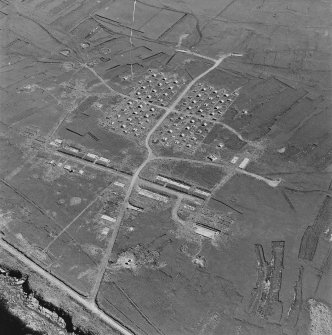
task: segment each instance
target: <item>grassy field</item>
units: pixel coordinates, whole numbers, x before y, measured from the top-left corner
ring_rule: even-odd
[[[152,162],[144,169],[141,176],[149,180],[154,181],[158,174],[172,178],[175,180],[208,189],[212,189],[221,179],[224,175],[223,169],[220,167],[211,166],[207,167],[202,165],[198,163],[194,164],[187,162],[164,162]]]

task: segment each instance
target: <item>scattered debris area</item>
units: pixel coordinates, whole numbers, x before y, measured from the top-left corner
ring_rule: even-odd
[[[20,129],[20,132],[19,130],[20,135],[24,136],[28,138],[35,139],[39,136],[40,132],[40,130],[37,126],[29,125],[30,126],[25,126]]]
[[[194,202],[187,200],[185,200],[183,199],[177,211],[177,214],[180,219],[187,222],[192,218],[194,213],[198,213],[202,206],[202,203],[197,201],[198,202]]]
[[[283,305],[279,298],[279,294],[281,287],[285,241],[272,241],[272,257],[269,263],[267,262],[264,255],[263,247],[258,244],[255,245],[255,249],[257,260],[257,268],[258,274],[256,286],[251,293],[251,298],[249,304],[249,311],[250,313],[273,322],[279,322],[282,316],[283,309]]]
[[[193,263],[194,264],[201,268],[205,268],[206,266],[207,261],[206,260],[204,256],[198,255],[195,257],[194,257],[192,261]]]
[[[310,335],[323,335],[332,333],[332,313],[330,307],[325,304],[314,299],[308,299],[311,326],[310,324]]]
[[[136,271],[143,267],[151,269],[156,269],[166,265],[159,263],[159,257],[160,255],[158,251],[149,249],[144,246],[139,244],[139,245],[122,252],[118,256],[117,261],[111,265],[111,269],[119,269],[123,268],[130,269],[133,271]]]

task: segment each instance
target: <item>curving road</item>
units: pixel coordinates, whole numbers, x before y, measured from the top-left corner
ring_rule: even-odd
[[[214,60],[215,64],[188,83],[184,89],[170,106],[165,108],[166,112],[162,116],[148,133],[145,140],[145,147],[147,148],[148,154],[146,158],[143,162],[138,168],[133,175],[125,196],[123,205],[119,213],[112,236],[110,239],[101,262],[94,286],[90,294],[90,299],[95,301],[103,276],[104,272],[107,266],[121,223],[126,211],[129,201],[132,192],[139,177],[140,172],[144,169],[149,162],[155,158],[155,157],[150,146],[150,139],[154,132],[175,109],[175,108],[180,101],[187,93],[196,82],[220,65],[222,61],[228,57],[232,56],[232,53],[227,53],[219,58],[218,60]],[[99,76],[94,70],[86,66],[92,72]],[[103,84],[109,87],[109,85],[101,78]]]
[[[125,196],[124,201],[118,216],[113,233],[109,241],[103,257],[97,274],[95,283],[91,291],[90,296],[91,302],[96,299],[108,261],[111,255],[114,244],[116,239],[129,202],[130,197],[135,186],[139,178],[139,175],[149,162],[155,159],[159,159],[159,157],[155,157],[150,146],[150,141],[151,137],[157,129],[172,112],[174,112],[176,107],[181,100],[188,92],[192,87],[198,81],[220,65],[223,60],[231,56],[242,56],[238,54],[228,53],[223,55],[217,60],[209,58],[215,63],[211,67],[189,82],[179,95],[169,107],[164,107],[165,111],[163,115],[151,129],[147,134],[145,141],[145,146],[148,152],[147,157],[137,169],[133,175]],[[238,168],[237,167],[236,171],[240,173],[248,175],[257,179],[263,181],[272,187],[278,186],[280,180],[273,181]],[[107,83],[106,81],[97,74],[95,70],[85,65],[85,67],[101,80],[102,84],[112,91],[114,91]],[[189,54],[198,55],[189,51],[181,51]],[[201,55],[201,58],[207,58],[207,57]],[[242,138],[241,134],[235,133]],[[179,160],[187,160],[185,159],[179,158]],[[211,164],[218,165],[217,163]],[[236,130],[232,129],[230,130],[234,131]],[[187,161],[193,161],[192,159]]]
[[[170,158],[166,157],[155,157],[150,146],[150,139],[156,130],[172,112],[176,111],[175,109],[180,100],[185,96],[195,83],[205,76],[220,65],[225,58],[232,56],[239,56],[241,55],[229,53],[222,55],[219,59],[215,59],[186,50],[176,50],[187,53],[202,58],[208,59],[214,63],[210,68],[189,82],[173,103],[168,107],[156,106],[166,111],[163,115],[148,133],[145,139],[145,146],[147,150],[147,155],[145,160],[138,168],[133,175],[125,195],[124,202],[119,213],[112,236],[109,241],[97,273],[95,282],[90,294],[89,299],[84,298],[72,289],[49,273],[41,267],[5,241],[0,239],[0,247],[7,251],[21,261],[30,268],[48,280],[89,311],[98,317],[111,327],[119,331],[124,335],[134,335],[134,333],[100,310],[96,304],[96,299],[108,261],[111,255],[112,250],[119,231],[121,223],[125,215],[131,194],[139,178],[139,174],[146,166],[149,162],[155,159],[171,159],[178,160],[174,157]],[[85,68],[89,70],[93,75],[97,77],[104,86],[110,91],[126,98],[133,98],[116,91],[111,87],[107,83],[103,78],[99,76],[97,72],[86,64],[80,64]],[[237,168],[234,171],[252,176],[265,182],[274,187],[279,184],[280,180],[272,181],[265,178]],[[172,217],[178,221],[181,221],[177,214],[178,209],[184,196],[177,194],[178,198],[172,212]],[[180,160],[219,166],[221,164],[206,162],[199,162],[194,160],[178,158]],[[238,137],[242,139],[241,134],[237,133],[233,128],[228,129],[235,132]],[[130,176],[125,177],[130,179]]]

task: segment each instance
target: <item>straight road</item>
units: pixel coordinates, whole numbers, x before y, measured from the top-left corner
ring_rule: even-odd
[[[118,216],[113,234],[109,241],[97,273],[95,283],[88,299],[84,298],[65,284],[46,271],[37,264],[6,242],[0,239],[0,246],[21,261],[30,268],[48,280],[92,313],[98,317],[111,327],[119,331],[125,335],[134,335],[134,333],[110,317],[99,309],[96,304],[96,297],[106,268],[122,221],[125,215],[131,194],[135,186],[139,179],[139,175],[149,162],[155,159],[165,159],[155,157],[150,146],[150,140],[152,136],[157,129],[172,112],[176,111],[175,109],[180,100],[185,96],[195,83],[205,76],[220,65],[225,58],[232,56],[240,56],[230,53],[222,55],[219,59],[214,59],[207,56],[197,54],[190,51],[182,50],[176,50],[178,51],[209,60],[214,63],[211,67],[188,83],[180,94],[176,99],[169,107],[161,106],[143,101],[140,101],[164,110],[165,112],[162,116],[148,133],[145,139],[145,146],[148,152],[147,157],[134,173],[132,177],[127,175],[121,176],[131,180],[126,192],[123,205]],[[137,100],[130,96],[116,91],[92,68],[85,64],[80,63],[82,67],[90,71],[110,92],[126,98]],[[183,198],[195,198],[188,195],[184,195],[179,192],[169,190],[160,186],[156,188],[177,196],[177,201],[172,214],[178,221],[177,211]],[[254,175],[248,172],[244,172],[240,168],[235,171],[247,174],[260,179],[267,180],[266,178]],[[148,184],[151,182],[140,180],[141,184]],[[109,169],[98,166],[98,169],[105,171]],[[85,163],[87,165],[96,168],[94,164]],[[238,138],[242,138],[241,134],[237,133]],[[82,163],[81,159],[76,162]],[[54,134],[57,128],[51,133]],[[234,132],[236,132],[232,129],[228,129]],[[59,156],[65,156],[60,153]],[[74,158],[69,159],[76,161]],[[200,161],[188,160],[196,162]],[[155,187],[155,183],[151,183]]]
[[[126,212],[127,207],[129,203],[129,199],[137,181],[140,173],[150,161],[154,159],[154,155],[150,146],[150,139],[154,132],[175,109],[175,108],[180,101],[187,93],[195,83],[205,76],[210,72],[219,66],[225,58],[232,56],[233,54],[229,53],[222,56],[217,60],[214,60],[214,65],[188,83],[184,89],[170,106],[166,108],[166,112],[162,116],[148,133],[145,140],[145,147],[147,148],[148,152],[147,158],[145,160],[138,168],[133,175],[125,196],[123,205],[119,213],[112,236],[110,239],[101,262],[98,273],[97,274],[95,283],[90,295],[90,299],[95,300],[102,280],[103,275],[108,263],[120,226]],[[92,72],[98,77],[105,86],[109,87],[105,80],[98,75],[94,70],[87,67]]]
[[[175,109],[180,100],[182,99],[196,82],[220,65],[224,59],[230,56],[241,56],[236,54],[228,54],[222,55],[219,59],[215,59],[186,50],[180,49],[176,51],[185,53],[211,61],[214,64],[207,70],[187,84],[183,91],[169,107],[161,106],[143,101],[137,100],[132,97],[116,91],[92,68],[85,64],[82,64],[80,60],[73,56],[72,58],[79,64],[91,72],[111,93],[148,104],[164,110],[165,112],[163,115],[149,132],[146,137],[145,142],[145,146],[148,152],[147,158],[138,168],[132,176],[125,175],[126,178],[131,180],[125,196],[124,203],[118,216],[115,229],[110,240],[98,271],[95,284],[91,292],[90,298],[88,300],[84,298],[65,284],[46,271],[32,260],[16,249],[8,243],[0,238],[0,247],[8,252],[32,270],[40,275],[81,305],[87,310],[102,320],[112,328],[117,330],[124,335],[134,335],[134,333],[100,310],[97,306],[95,300],[116,238],[122,221],[123,220],[130,197],[135,186],[139,179],[139,175],[149,162],[156,158],[154,155],[150,146],[150,139],[156,130]],[[80,55],[75,46],[64,43],[55,36],[52,31],[48,30],[38,22],[33,21],[48,33],[51,38],[61,45],[69,49],[79,57]],[[177,212],[183,198],[191,197],[177,192],[166,189],[164,190],[179,197],[173,209],[172,215],[178,219]],[[67,110],[59,121],[51,131],[49,137],[53,136],[72,110]],[[104,171],[109,169],[86,163],[85,165],[89,165]],[[32,18],[19,13],[19,15],[24,16],[26,19],[33,20]],[[150,184],[148,182],[141,180],[141,184]],[[72,222],[60,233],[68,229]],[[236,134],[240,139],[242,134]],[[82,212],[73,220],[76,220]],[[60,153],[59,156],[65,156]],[[82,160],[78,160],[82,164]],[[16,6],[17,12],[19,11]],[[250,173],[245,173],[251,175]]]
[[[282,181],[280,178],[276,179],[273,180],[247,171],[243,169],[236,167],[231,163],[229,162],[222,161],[218,163],[214,162],[206,162],[193,159],[176,157],[160,156],[161,157],[156,157],[152,159],[155,160],[171,160],[176,161],[189,162],[197,164],[207,165],[211,166],[222,167],[223,165],[235,171],[240,174],[244,174],[256,179],[264,182],[270,186],[271,187],[277,187],[280,183]]]
[[[95,315],[107,324],[112,328],[119,331],[122,335],[135,335],[134,333],[110,317],[99,309],[94,302],[88,301],[62,282],[53,276],[20,252],[4,240],[0,239],[0,247],[5,250],[32,270],[40,275],[48,281],[81,305],[85,308],[90,312]]]
[[[178,52],[189,54],[193,56],[195,56],[199,58],[205,59],[215,63],[215,62],[219,61],[218,60],[208,56],[203,55],[193,52],[189,50],[181,49],[176,49],[177,53]]]
[[[52,151],[53,155],[61,157],[65,159],[79,164],[84,166],[93,168],[93,169],[105,172],[110,174],[117,175],[124,178],[129,179],[131,178],[131,175],[117,170],[110,167],[108,167],[100,165],[87,161],[83,159],[74,157],[75,156],[70,156],[66,154],[56,151]]]

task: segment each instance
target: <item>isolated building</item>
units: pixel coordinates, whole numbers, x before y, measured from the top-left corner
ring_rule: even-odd
[[[98,159],[98,156],[94,154],[90,153],[87,153],[85,157],[83,158],[91,162],[93,162]]]
[[[140,212],[143,212],[144,209],[140,207],[136,206],[133,205],[129,203],[127,208],[130,209]]]
[[[79,151],[80,150],[74,147],[70,146],[66,148],[68,149],[68,150],[73,152],[74,153],[78,153]]]
[[[202,189],[196,188],[194,191],[195,194],[205,197],[209,197],[211,194],[211,192],[207,191]]]
[[[156,178],[156,180],[172,185],[182,188],[188,191],[191,187],[190,185],[180,182],[174,180],[160,175],[159,174]]]
[[[244,169],[245,169],[247,165],[248,165],[250,160],[248,159],[250,158],[244,158],[242,162],[240,163],[239,168]]]
[[[150,191],[146,189],[140,188],[139,187],[138,192],[139,194],[147,197],[150,198],[167,203],[168,201],[168,197],[166,196],[161,195],[161,194]]]
[[[69,165],[64,165],[63,168],[70,172],[73,172],[75,170]]]
[[[218,158],[218,157],[214,155],[209,155],[208,158],[210,160],[213,162],[219,159]]]
[[[118,181],[115,181],[114,184],[115,186],[122,187],[122,189],[125,185],[125,184]]]
[[[238,161],[239,157],[238,156],[234,156],[231,161],[232,164],[234,164]]]
[[[104,214],[101,216],[101,219],[114,223],[116,222],[116,219]]]
[[[216,228],[205,225],[200,223],[196,223],[194,227],[195,232],[198,234],[207,238],[213,239],[214,238],[218,235],[220,234],[220,230],[216,229]]]

